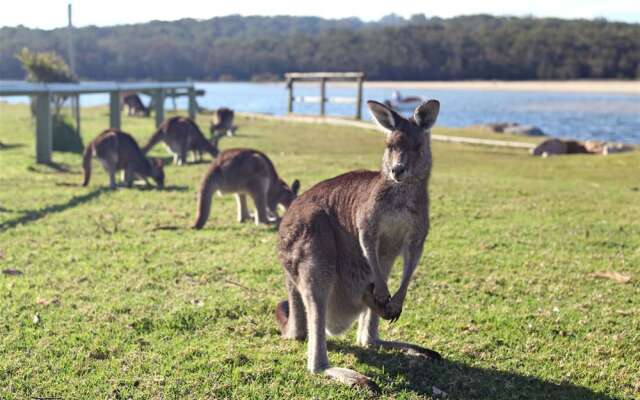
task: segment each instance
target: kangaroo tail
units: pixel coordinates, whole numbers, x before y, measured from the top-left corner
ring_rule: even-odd
[[[204,226],[210,214],[212,199],[218,177],[218,170],[214,168],[207,172],[201,184],[198,201],[197,210],[197,217],[193,228],[200,229]]]
[[[84,181],[82,185],[86,187],[89,183],[91,176],[91,164],[93,153],[93,148],[92,143],[89,143],[85,149],[83,156]]]

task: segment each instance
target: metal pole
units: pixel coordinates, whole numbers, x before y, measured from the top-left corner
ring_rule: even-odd
[[[362,107],[363,87],[363,82],[364,78],[360,76],[357,80],[357,92],[356,109],[356,113],[355,118],[359,120],[362,119],[361,111]]]
[[[326,78],[322,78],[321,80],[320,91],[320,115],[323,116],[325,115],[325,111],[326,91]]]
[[[52,122],[50,106],[51,104],[51,97],[49,92],[41,93],[36,96],[36,162],[42,164],[47,164],[51,162],[52,144]]]
[[[153,101],[155,110],[155,117],[156,127],[160,126],[164,119],[164,93],[163,89],[156,89],[153,93]]]
[[[70,2],[68,5],[68,52],[69,62],[71,71],[75,76],[75,56],[73,39],[72,34],[73,30],[72,19],[72,6]]]
[[[293,113],[294,94],[293,89],[294,83],[294,79],[290,79],[287,84],[288,88],[288,113]]]
[[[121,118],[120,95],[120,91],[114,91],[110,93],[110,128],[119,129],[121,128]]]

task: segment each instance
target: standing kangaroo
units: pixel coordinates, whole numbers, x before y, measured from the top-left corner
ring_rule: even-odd
[[[225,107],[221,107],[216,110],[215,119],[211,121],[210,126],[210,133],[212,138],[214,138],[225,135],[230,136],[234,136],[237,129],[237,127],[233,125],[234,117],[234,111],[230,109]]]
[[[342,383],[364,386],[376,391],[377,387],[368,377],[350,369],[330,367],[327,352],[326,333],[333,335],[343,333],[358,319],[357,340],[358,345],[398,349],[411,354],[439,358],[439,353],[408,343],[381,340],[378,335],[379,318],[395,321],[400,316],[411,277],[420,259],[429,228],[429,201],[427,189],[431,168],[430,129],[435,123],[439,110],[439,101],[431,100],[418,106],[412,119],[406,119],[381,103],[368,101],[368,107],[376,122],[387,132],[381,171],[353,171],[319,183],[310,189],[292,203],[280,224],[278,250],[280,260],[284,268],[288,299],[276,306],[276,318],[284,338],[301,340],[308,336],[308,369],[315,373],[322,373]],[[402,280],[396,293],[391,298],[387,282],[393,262],[401,253],[404,263]]]
[[[219,191],[225,193],[235,193],[238,207],[238,221],[243,222],[249,218],[246,201],[247,194],[252,197],[256,208],[255,217],[255,224],[263,223],[268,224],[270,215],[278,219],[277,208],[279,204],[287,208],[295,198],[300,186],[299,180],[295,180],[290,187],[279,177],[271,161],[264,153],[250,149],[230,149],[222,152],[217,159],[213,161],[202,181],[199,194],[198,205],[198,214],[193,228],[201,229],[209,218],[213,191]]]
[[[194,151],[194,159],[198,158],[202,160],[202,151],[207,151],[213,157],[218,156],[217,140],[212,144],[206,139],[196,123],[189,118],[177,116],[166,119],[162,123],[151,137],[148,142],[141,150],[146,154],[154,146],[159,142],[164,141],[169,150],[174,154],[174,163],[181,165],[187,162],[187,155],[189,151]]]
[[[115,189],[116,185],[115,174],[117,170],[123,170],[123,181],[127,187],[131,187],[136,176],[141,176],[146,182],[147,177],[153,178],[160,189],[164,184],[164,174],[162,164],[160,160],[151,160],[146,158],[133,137],[126,133],[116,129],[107,129],[100,134],[88,144],[84,152],[83,162],[84,176],[83,186],[87,186],[90,180],[91,174],[91,160],[94,155],[97,157],[109,175],[111,189]]]

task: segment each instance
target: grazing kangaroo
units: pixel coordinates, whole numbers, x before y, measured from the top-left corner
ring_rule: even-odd
[[[252,198],[256,208],[255,217],[255,224],[269,224],[269,216],[278,219],[277,208],[279,204],[287,209],[296,196],[300,186],[299,180],[295,180],[290,187],[279,177],[271,161],[264,153],[250,149],[230,149],[222,152],[217,159],[213,161],[202,181],[199,194],[197,216],[194,228],[201,229],[209,218],[213,191],[219,191],[225,193],[235,193],[238,207],[238,221],[243,222],[249,218],[246,201],[247,194]]]
[[[212,138],[225,135],[230,136],[234,136],[237,129],[237,127],[233,125],[234,117],[234,111],[230,109],[225,107],[217,108],[215,121],[212,119],[210,126],[210,133]]]
[[[87,186],[90,180],[91,174],[91,164],[92,156],[96,156],[99,160],[109,175],[111,190],[116,188],[115,174],[117,170],[123,170],[123,181],[127,187],[131,187],[136,176],[138,176],[146,180],[149,177],[153,178],[159,188],[162,188],[164,184],[164,174],[161,160],[151,160],[146,158],[133,137],[126,133],[116,129],[107,129],[90,142],[85,149],[83,159],[84,179],[83,186]]]
[[[380,171],[353,171],[319,183],[297,198],[288,209],[280,224],[278,250],[280,260],[284,268],[288,299],[276,306],[276,317],[284,338],[301,340],[308,336],[308,368],[311,372],[324,374],[343,383],[368,387],[377,391],[377,386],[367,377],[349,369],[330,367],[327,354],[326,333],[333,335],[343,333],[358,319],[357,340],[358,345],[398,349],[411,354],[439,358],[438,353],[412,344],[381,340],[378,335],[379,318],[395,321],[400,316],[411,277],[420,259],[429,227],[429,201],[427,189],[431,168],[430,129],[435,123],[439,110],[439,101],[431,100],[418,106],[412,119],[406,119],[381,103],[368,101],[369,110],[379,125],[386,130],[386,146]],[[391,268],[398,255],[403,257],[404,265],[401,284],[391,298],[387,283]]]
[[[187,117],[176,116],[166,119],[162,123],[151,137],[148,142],[142,149],[145,154],[154,146],[163,140],[169,150],[174,154],[174,163],[181,165],[187,163],[187,155],[189,151],[194,151],[194,159],[202,160],[202,152],[207,151],[213,157],[218,156],[217,139],[214,143],[210,143],[204,136],[195,122]]]
[[[143,104],[138,94],[134,93],[124,95],[123,100],[123,108],[126,104],[128,111],[128,116],[136,116],[141,115],[147,117],[150,115],[150,109]]]

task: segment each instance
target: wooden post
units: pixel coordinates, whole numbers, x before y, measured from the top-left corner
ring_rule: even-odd
[[[320,115],[323,116],[325,115],[325,111],[326,91],[326,78],[321,78],[320,93]]]
[[[121,128],[121,116],[120,95],[120,91],[114,91],[110,93],[110,128],[119,129]]]
[[[76,94],[74,99],[75,101],[73,102],[74,108],[74,113],[76,125],[76,130],[79,137],[81,134],[81,130],[80,109],[80,95]]]
[[[189,87],[188,92],[188,113],[190,118],[195,121],[197,113],[197,106],[195,88],[193,87]]]
[[[51,100],[51,96],[49,92],[41,93],[36,96],[36,162],[42,164],[47,164],[51,162],[52,144],[52,122],[50,106]]]
[[[357,90],[356,109],[356,113],[355,117],[358,121],[362,119],[361,111],[362,107],[363,87],[363,77],[359,77],[357,80]]]
[[[290,79],[287,83],[288,89],[288,113],[293,113],[294,93],[294,87],[293,89],[294,83],[294,79]]]
[[[164,120],[164,93],[163,89],[156,89],[153,93],[153,102],[155,110],[155,119],[156,127],[160,126],[160,125]]]

